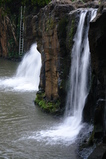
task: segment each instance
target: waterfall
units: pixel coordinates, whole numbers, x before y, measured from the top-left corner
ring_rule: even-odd
[[[7,78],[0,79],[0,88],[3,88],[7,90],[7,89],[15,91],[37,91],[38,89],[40,77],[38,76],[40,76],[41,62],[41,56],[39,52],[37,50],[37,44],[33,44],[28,52],[26,53],[18,67],[16,72],[14,76],[10,78],[5,77]]]
[[[80,126],[82,119],[82,112],[85,104],[86,98],[88,94],[89,89],[88,88],[88,81],[90,61],[90,55],[88,38],[89,22],[91,20],[96,16],[96,10],[90,9],[92,10],[82,10],[80,13],[80,18],[76,33],[74,39],[74,44],[72,50],[71,56],[71,60],[70,79],[70,87],[68,92],[67,99],[65,115],[66,120],[67,124],[73,123],[74,129],[76,128],[76,129]],[[85,18],[87,18],[87,24],[85,27]]]
[[[66,109],[63,121],[57,126],[52,127],[48,130],[43,130],[39,132],[34,133],[28,137],[38,140],[42,140],[42,138],[48,142],[50,144],[57,144],[57,142],[61,144],[61,142],[66,144],[70,144],[74,142],[75,142],[80,131],[84,125],[82,122],[82,113],[88,92],[88,75],[90,64],[90,57],[89,46],[88,37],[89,23],[96,15],[96,11],[92,9],[82,9],[84,10],[80,10],[80,16],[78,25],[76,33],[74,39],[74,44],[72,49],[71,58],[70,77],[69,82],[70,80],[70,85],[69,90],[67,96]]]

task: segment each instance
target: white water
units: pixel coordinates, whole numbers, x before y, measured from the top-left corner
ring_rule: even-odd
[[[18,68],[17,69],[16,73],[13,77],[9,78],[8,77],[4,77],[1,79],[0,80],[0,88],[4,89],[3,88],[7,91],[7,90],[18,91],[37,91],[38,89],[39,83],[40,77],[39,79],[40,74],[41,64],[41,56],[39,52],[37,50],[37,45],[35,44],[33,44],[30,49],[25,55],[21,63],[20,63]]]
[[[85,11],[81,11],[80,18],[78,26],[74,40],[75,42],[72,51],[72,59],[71,64],[72,62],[70,73],[70,88],[67,97],[66,109],[64,118],[58,125],[54,126],[49,129],[47,129],[35,132],[31,132],[25,136],[18,140],[34,139],[38,141],[44,141],[48,144],[59,144],[63,143],[67,145],[72,143],[75,142],[76,138],[80,131],[83,126],[82,121],[82,113],[86,98],[88,93],[87,86],[87,72],[89,65],[89,52],[88,33],[88,29],[89,25],[86,29],[86,32],[85,37],[83,33],[85,18],[88,11],[84,10]],[[36,48],[36,44],[33,44],[29,52],[25,56],[23,60],[19,66],[16,73],[13,77],[4,79],[0,79],[0,88],[4,87],[6,89],[8,88],[14,91],[33,91],[38,90],[39,80],[40,71],[41,65],[41,58],[39,53]],[[94,17],[96,15],[96,11],[94,16],[94,10],[91,10],[92,16],[90,17]]]
[[[82,11],[81,12],[80,19],[76,33],[74,39],[75,42],[72,50],[71,57],[71,61],[70,80],[70,86],[67,97],[66,109],[65,113],[66,123],[70,125],[72,127],[72,131],[74,128],[79,134],[79,131],[82,127],[83,125],[81,124],[82,118],[82,112],[85,104],[86,98],[88,94],[89,89],[88,88],[88,78],[89,74],[88,71],[90,64],[90,54],[88,37],[89,21],[93,19],[96,15],[96,11],[95,10],[91,10],[91,16],[89,17],[88,26],[85,29],[84,27],[85,18],[88,12],[88,10],[84,10]],[[84,30],[84,28],[86,32],[85,34]]]
[[[57,126],[51,127],[50,130],[43,130],[39,132],[31,133],[33,134],[29,135],[28,139],[33,139],[38,140],[38,141],[43,139],[43,140],[47,141],[48,144],[62,143],[67,144],[67,145],[72,143],[75,142],[76,139],[81,129],[84,125],[82,122],[82,113],[87,95],[88,95],[88,90],[87,86],[88,78],[88,72],[90,56],[89,47],[88,37],[89,21],[95,17],[96,15],[96,11],[92,10],[89,10],[89,13],[91,13],[91,19],[89,16],[88,21],[88,26],[86,26],[86,32],[84,32],[84,26],[85,18],[88,12],[88,10],[82,10],[80,14],[80,18],[77,30],[75,35],[74,42],[75,40],[72,51],[72,55],[70,75],[70,86],[67,97],[66,109],[64,118],[62,122]]]

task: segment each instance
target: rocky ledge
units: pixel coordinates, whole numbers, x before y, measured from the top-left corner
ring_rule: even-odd
[[[69,82],[68,79],[71,61],[71,51],[73,43],[73,38],[78,24],[80,11],[77,9],[81,8],[92,7],[96,8],[100,5],[96,2],[91,2],[83,3],[82,1],[72,2],[68,0],[69,1],[52,2],[46,6],[42,9],[40,11],[35,17],[34,15],[31,22],[33,35],[34,36],[36,40],[38,45],[38,49],[41,54],[42,58],[42,67],[41,71],[39,91],[36,98],[35,102],[39,104],[38,99],[39,96],[41,100],[41,96],[44,102],[51,102],[53,103],[57,101],[60,101],[58,107],[56,110],[57,112],[57,109],[62,113],[64,112],[65,101]],[[42,93],[46,94],[42,97],[42,94]],[[50,111],[51,113],[51,110],[47,110]]]

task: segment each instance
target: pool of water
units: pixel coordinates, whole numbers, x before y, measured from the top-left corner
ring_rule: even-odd
[[[61,119],[57,117],[52,116],[43,112],[34,104],[34,100],[36,95],[36,91],[18,91],[5,87],[1,84],[0,87],[0,159],[76,159],[78,158],[76,152],[77,145],[74,143],[72,144],[68,142],[68,143],[61,140],[53,140],[47,137],[43,137],[43,133],[48,132],[47,130],[51,129],[52,127],[56,126],[61,123]],[[0,83],[1,83],[6,79],[10,78],[14,75],[19,64],[19,63],[2,59],[0,59]]]

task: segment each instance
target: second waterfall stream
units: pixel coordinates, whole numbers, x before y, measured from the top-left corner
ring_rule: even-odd
[[[3,77],[3,79],[0,79],[0,88],[5,89],[11,91],[37,91],[38,89],[39,81],[40,77],[41,61],[41,55],[37,50],[37,44],[35,44],[37,43],[33,44],[28,52],[26,53],[18,67],[16,72],[13,76],[9,78],[10,77]]]
[[[71,58],[70,77],[69,82],[70,80],[70,86],[67,95],[66,104],[66,108],[63,121],[57,126],[52,127],[48,130],[42,130],[38,132],[33,133],[27,138],[32,138],[38,141],[44,139],[47,143],[51,144],[60,143],[68,144],[75,142],[80,131],[84,125],[83,126],[82,119],[82,114],[85,103],[86,98],[88,94],[89,89],[88,82],[90,63],[90,57],[89,44],[88,37],[89,23],[96,15],[96,10],[90,9],[89,10],[85,9],[83,10],[79,10],[80,12],[80,16],[78,25],[74,39],[74,44],[72,49]],[[86,20],[86,26],[85,23],[85,18]]]
[[[84,9],[82,10],[78,10],[80,15],[78,26],[76,32],[74,39],[74,44],[71,53],[71,64],[70,68],[69,85],[70,83],[69,89],[67,93],[66,106],[66,108],[63,120],[57,125],[44,130],[38,131],[30,132],[26,135],[25,133],[24,135],[20,140],[34,139],[38,141],[44,141],[48,144],[60,144],[62,143],[67,145],[72,143],[75,142],[80,131],[84,126],[82,122],[82,114],[86,99],[87,96],[89,91],[88,81],[90,64],[90,57],[89,44],[88,37],[89,23],[96,15],[96,10],[91,9],[87,10],[88,9]],[[6,77],[0,78],[0,88],[4,90],[24,92],[22,91],[37,91],[38,89],[40,72],[41,64],[41,56],[39,52],[38,52],[36,48],[36,44],[34,44],[29,51],[24,57],[17,70],[15,75],[9,78]],[[86,21],[86,26],[85,23],[85,19]]]

